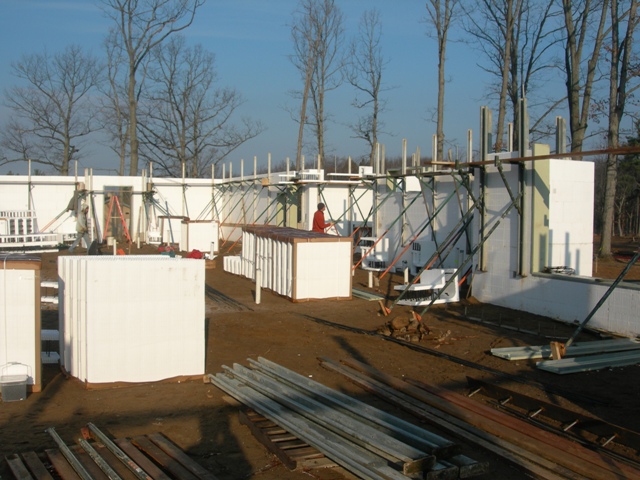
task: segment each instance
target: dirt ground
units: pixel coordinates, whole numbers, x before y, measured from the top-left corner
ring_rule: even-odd
[[[254,303],[255,284],[245,278],[224,272],[219,256],[206,271],[206,285],[229,298],[209,294],[206,299],[207,344],[206,373],[216,374],[236,362],[247,366],[247,358],[263,357],[415,423],[419,421],[359,389],[338,374],[323,369],[316,358],[323,356],[336,360],[354,358],[395,376],[406,376],[466,394],[466,376],[483,379],[569,409],[599,417],[608,422],[640,432],[639,402],[640,394],[640,366],[561,376],[537,370],[527,362],[509,362],[489,355],[492,347],[547,344],[552,336],[565,341],[576,328],[541,317],[480,304],[470,297],[458,303],[431,307],[424,318],[431,331],[416,350],[373,333],[391,317],[411,315],[410,307],[397,306],[388,318],[381,315],[379,303],[354,297],[350,300],[294,303],[268,291],[263,291],[261,304]],[[339,468],[297,472],[288,471],[238,421],[237,408],[225,402],[222,390],[200,380],[129,385],[117,388],[88,389],[78,380],[65,377],[56,366],[44,366],[42,392],[30,394],[25,401],[0,403],[0,479],[13,479],[4,459],[4,455],[56,448],[46,429],[52,426],[69,445],[75,442],[82,427],[90,421],[114,439],[161,432],[222,480],[348,479],[353,477]],[[491,454],[444,433],[462,446],[464,454],[490,463],[491,470],[483,479],[500,480],[526,478],[523,473]],[[57,280],[57,253],[42,253],[42,280]],[[597,276],[614,279],[627,263],[615,259],[597,264]],[[386,275],[377,291],[392,291],[393,284],[403,282],[399,275]],[[56,328],[57,311],[49,308],[43,312],[44,328]],[[367,290],[368,276],[358,269],[352,287]],[[640,266],[633,266],[626,279],[640,282]],[[494,375],[490,368],[516,376],[520,381]],[[131,254],[156,252],[152,247],[132,248]],[[593,340],[599,337],[588,331],[580,339]],[[482,318],[497,325],[480,324],[472,318]],[[618,248],[628,251],[638,246],[628,243]],[[537,332],[541,335],[525,333],[514,328]],[[438,428],[422,425],[438,433]],[[555,392],[546,394],[542,387]]]

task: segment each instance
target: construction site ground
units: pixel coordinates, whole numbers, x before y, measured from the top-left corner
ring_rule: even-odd
[[[509,362],[490,355],[490,348],[523,345],[544,345],[555,339],[565,341],[577,328],[542,317],[481,304],[463,291],[461,302],[431,307],[423,317],[430,331],[415,350],[410,343],[393,342],[375,332],[392,317],[411,316],[411,307],[398,306],[385,318],[378,303],[354,297],[350,300],[324,300],[296,303],[263,289],[260,304],[255,303],[255,284],[246,278],[223,272],[221,255],[206,266],[206,373],[214,374],[235,363],[247,365],[247,358],[263,357],[303,375],[419,424],[418,420],[358,388],[343,377],[320,366],[318,356],[338,360],[352,358],[397,377],[408,377],[467,394],[467,376],[485,380],[530,396],[640,432],[639,400],[640,396],[640,365],[560,376],[537,370],[531,361]],[[221,480],[346,479],[354,478],[340,467],[289,472],[239,421],[237,405],[230,404],[221,390],[201,379],[87,388],[81,381],[64,375],[56,364],[43,366],[43,391],[30,394],[26,400],[0,403],[0,459],[13,453],[42,452],[55,446],[46,429],[52,426],[68,444],[74,443],[80,429],[90,421],[112,438],[127,438],[161,432]],[[520,470],[494,455],[425,423],[423,427],[438,432],[462,445],[463,452],[474,459],[489,462],[491,471],[480,478],[496,480],[527,478]],[[385,275],[377,288],[369,289],[367,272],[356,270],[352,287],[393,296],[393,286],[403,282],[401,274]],[[601,278],[615,278],[626,265],[624,260],[599,261],[593,272]],[[57,253],[42,253],[42,280],[57,280]],[[54,305],[43,309],[43,328],[57,328],[57,310]],[[155,254],[158,247],[145,246],[138,250],[134,245],[126,254]],[[4,459],[0,463],[0,480],[13,478]],[[640,266],[633,266],[626,279],[640,282]],[[601,337],[587,330],[577,340],[595,340]],[[637,249],[635,241],[615,245],[625,251]],[[571,395],[543,392],[540,384]],[[495,376],[493,369],[516,377]],[[87,254],[81,248],[74,255]]]

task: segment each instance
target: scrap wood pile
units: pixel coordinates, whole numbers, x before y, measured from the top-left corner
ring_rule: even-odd
[[[82,437],[77,439],[77,444],[68,446],[53,428],[46,429],[57,445],[57,449],[49,449],[40,455],[35,452],[9,455],[5,457],[10,469],[17,480],[52,480],[56,479],[69,480],[98,480],[102,479],[121,480],[216,480],[215,476],[201,466],[163,435],[158,433],[139,436],[129,439],[120,439],[112,440],[90,422],[82,431]]]
[[[386,374],[354,360],[347,360],[341,364],[324,358],[321,363],[324,367],[343,374],[354,383],[426,421],[439,426],[454,435],[471,442],[502,457],[537,478],[548,479],[583,479],[606,480],[640,478],[640,470],[625,462],[592,450],[570,440],[485,405],[478,403],[467,397],[445,389],[406,378],[400,379]]]
[[[206,376],[212,383],[236,399],[318,450],[339,465],[361,478],[374,479],[401,480],[411,478],[444,479],[469,478],[486,472],[489,465],[474,460],[460,453],[460,446],[450,440],[325,386],[260,357],[257,361],[249,359],[250,368],[235,364],[232,368],[224,366],[224,372]]]
[[[420,318],[414,313],[411,317],[401,316],[396,316],[388,321],[377,330],[379,334],[411,342],[420,342],[425,336],[429,335],[430,330]]]

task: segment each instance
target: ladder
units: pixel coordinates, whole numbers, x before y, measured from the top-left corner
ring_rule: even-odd
[[[112,213],[114,204],[116,205],[119,216],[124,230],[125,236],[129,243],[133,243],[132,242],[129,231],[123,214],[121,208],[117,195],[112,195],[109,205],[109,209],[104,230],[105,234],[107,234]]]

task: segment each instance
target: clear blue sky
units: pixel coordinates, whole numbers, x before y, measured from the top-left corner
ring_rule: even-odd
[[[234,86],[246,99],[241,114],[262,122],[268,130],[239,148],[225,163],[234,162],[234,172],[238,172],[240,157],[245,160],[245,173],[251,173],[254,155],[260,165],[266,164],[267,153],[271,152],[273,164],[295,155],[298,128],[286,110],[287,106],[297,108],[297,102],[289,95],[289,91],[301,88],[301,79],[288,58],[292,51],[290,37],[291,15],[297,5],[296,0],[208,0],[198,12],[196,22],[184,33],[190,43],[199,43],[215,54],[220,86]],[[435,41],[427,36],[426,11],[424,1],[402,0],[343,0],[337,2],[345,16],[346,38],[355,35],[362,11],[375,7],[381,12],[383,32],[383,54],[388,60],[383,81],[391,89],[383,94],[388,103],[384,119],[389,134],[382,136],[388,157],[400,155],[402,139],[407,138],[409,154],[419,147],[427,156],[431,150],[431,139],[435,131],[435,122],[431,120],[437,97],[437,49]],[[93,0],[1,0],[0,5],[0,86],[3,92],[18,81],[10,73],[10,65],[24,54],[61,52],[67,45],[78,44],[95,55],[102,56],[102,43],[110,24]],[[452,43],[448,46],[445,133],[455,153],[455,145],[464,150],[467,129],[473,129],[475,149],[477,145],[479,107],[488,103],[482,98],[489,78],[476,64],[478,56],[465,45]],[[328,93],[327,108],[333,119],[326,133],[327,153],[358,158],[367,151],[364,141],[350,138],[351,132],[344,126],[356,119],[357,113],[350,105],[354,91],[346,84],[339,89]],[[106,150],[93,143],[81,146],[81,167],[116,168],[117,160]],[[0,106],[0,124],[5,123],[8,111]],[[0,173],[20,170],[14,165],[0,169]]]

